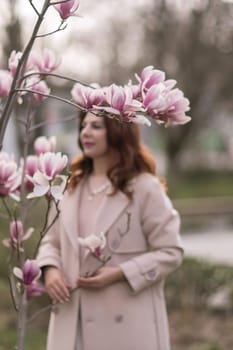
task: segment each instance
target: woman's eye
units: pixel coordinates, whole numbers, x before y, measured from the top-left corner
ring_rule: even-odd
[[[96,129],[100,129],[104,126],[101,124],[93,124],[93,128]]]

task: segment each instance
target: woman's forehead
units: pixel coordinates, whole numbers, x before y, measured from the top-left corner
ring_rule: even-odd
[[[88,112],[84,118],[84,121],[94,122],[97,121],[103,123],[104,123],[104,118],[102,116],[98,116],[93,113],[89,112]]]

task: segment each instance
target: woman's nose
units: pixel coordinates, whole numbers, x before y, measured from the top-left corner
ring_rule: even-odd
[[[90,133],[90,128],[87,124],[84,128],[83,126],[82,133],[84,135],[89,135]]]

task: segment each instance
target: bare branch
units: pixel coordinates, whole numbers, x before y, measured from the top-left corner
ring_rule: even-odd
[[[29,0],[29,2],[35,12],[39,17],[40,15],[40,14],[38,10],[36,9],[35,5],[34,5],[32,0]]]
[[[65,21],[62,21],[59,27],[57,27],[59,28],[55,30],[48,33],[42,34],[37,35],[36,38],[40,38],[49,36],[56,33],[60,31],[62,31],[66,29],[68,24],[66,23],[63,22]],[[63,23],[64,25],[62,28]]]
[[[29,132],[31,132],[37,130],[37,129],[42,127],[45,126],[52,125],[56,123],[56,124],[58,123],[62,123],[70,121],[77,119],[77,115],[75,114],[76,115],[72,115],[61,120],[57,120],[53,122],[42,122],[37,124],[30,128]]]
[[[84,86],[89,87],[93,89],[95,89],[95,88],[87,83],[81,81],[70,77],[64,76],[60,74],[52,73],[37,72],[34,72],[27,74],[22,77],[20,81],[21,84],[22,82],[22,81],[32,76],[37,76],[50,77],[54,77],[62,79],[76,83],[79,83]]]
[[[87,112],[87,109],[82,107],[71,101],[51,94],[45,94],[37,91],[26,89],[15,89],[15,92],[26,92],[35,94],[40,95],[46,97],[52,98],[66,103],[70,105],[83,111]]]

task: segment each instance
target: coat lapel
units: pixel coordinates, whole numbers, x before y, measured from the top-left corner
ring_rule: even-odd
[[[123,193],[123,192],[119,191],[117,193],[113,195],[114,196],[108,195],[106,196],[102,205],[99,209],[99,211],[97,215],[97,218],[95,223],[94,234],[98,236],[102,233],[106,235],[111,226],[112,226],[124,210],[126,209],[130,202],[129,198]],[[84,254],[84,258],[86,258],[90,253],[87,249]]]

